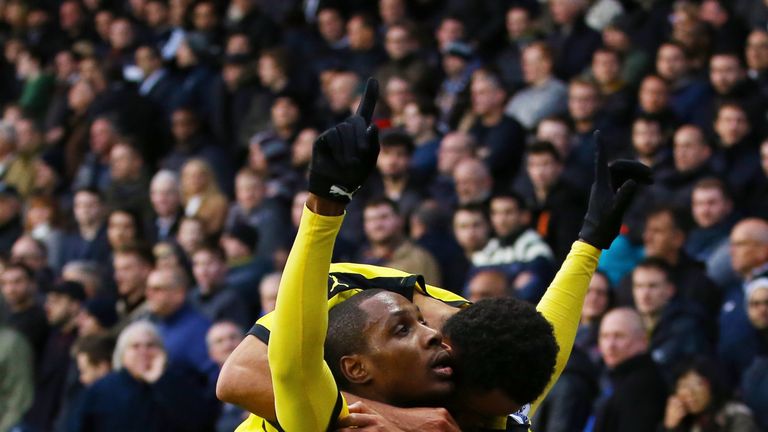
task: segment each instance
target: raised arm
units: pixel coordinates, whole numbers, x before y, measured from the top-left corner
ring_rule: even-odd
[[[591,189],[588,208],[580,234],[580,240],[574,243],[570,252],[539,304],[537,308],[553,326],[556,339],[560,349],[557,358],[555,370],[545,390],[531,406],[528,417],[532,417],[542,401],[559,377],[566,365],[572,349],[579,323],[584,300],[590,280],[596,269],[601,250],[609,247],[619,232],[624,212],[629,205],[639,183],[652,183],[651,169],[639,162],[627,160],[618,160],[609,165],[606,160],[604,144],[596,131],[595,177]]]
[[[296,239],[290,251],[279,289],[268,351],[277,419],[283,429],[291,431],[325,431],[338,417],[347,414],[347,408],[338,390],[331,372],[323,357],[323,349],[328,323],[326,304],[328,272],[335,239],[343,219],[344,208],[374,168],[378,154],[378,131],[370,122],[378,92],[378,85],[375,80],[369,80],[357,114],[320,135],[314,145],[309,180],[309,197],[304,210]]]
[[[327,312],[325,307],[327,293],[326,282],[334,241],[344,217],[319,211],[327,202],[311,194],[301,221],[298,235],[289,255],[280,285],[274,317],[274,326],[270,336],[268,354],[274,391],[276,415],[279,423],[285,430],[327,430],[338,397],[338,392],[332,374],[323,360],[323,345],[327,328]],[[344,212],[341,205],[339,214]]]

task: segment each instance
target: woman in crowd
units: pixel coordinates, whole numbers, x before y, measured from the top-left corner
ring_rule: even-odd
[[[729,389],[720,376],[717,365],[709,359],[703,358],[693,360],[682,368],[677,376],[675,383],[674,393],[668,398],[664,420],[660,430],[668,432],[758,432],[749,408],[733,399]]]
[[[228,200],[221,192],[216,182],[215,177],[210,165],[201,159],[192,159],[183,165],[181,172],[181,184],[182,200],[186,216],[198,217],[203,221],[205,233],[209,235],[220,232],[225,220],[228,208]]]
[[[118,338],[113,357],[113,371],[87,389],[85,394],[81,412],[77,414],[73,430],[85,432],[149,431],[201,431],[210,430],[213,413],[211,401],[206,400],[198,382],[189,379],[188,375],[168,364],[167,355],[161,338],[155,326],[147,321],[137,321],[125,328]]]
[[[575,343],[581,349],[588,354],[593,363],[598,363],[600,360],[600,355],[597,344],[599,328],[602,318],[611,307],[612,303],[610,282],[606,274],[599,270],[597,270],[591,279],[585,299]]]

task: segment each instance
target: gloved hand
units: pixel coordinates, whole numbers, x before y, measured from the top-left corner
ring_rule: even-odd
[[[315,141],[310,166],[308,191],[318,196],[345,204],[350,202],[353,195],[361,186],[375,167],[379,151],[378,128],[370,123],[378,96],[378,83],[374,78],[369,78],[356,113],[345,121],[323,132]]]
[[[580,239],[599,249],[607,249],[619,233],[623,216],[635,193],[639,183],[649,184],[653,182],[651,169],[638,161],[628,160],[618,160],[609,165],[606,160],[605,147],[597,130],[593,137],[596,145],[595,164],[595,176],[591,188],[587,213],[579,235]]]

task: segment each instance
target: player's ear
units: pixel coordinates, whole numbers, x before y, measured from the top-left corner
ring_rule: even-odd
[[[340,359],[340,368],[347,381],[353,384],[365,384],[371,380],[371,377],[364,361],[360,355],[354,354],[352,355],[345,356]]]

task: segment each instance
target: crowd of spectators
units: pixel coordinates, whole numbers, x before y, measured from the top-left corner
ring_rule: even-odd
[[[263,0],[1,0],[0,5],[0,282],[0,431],[231,431],[246,415],[240,408],[216,401],[215,382],[220,367],[258,317],[273,309],[282,269],[306,198],[306,175],[314,140],[322,131],[352,114],[367,76],[378,78],[383,94],[373,119],[382,131],[377,171],[350,204],[333,259],[389,266],[424,275],[426,281],[476,299],[509,296],[537,303],[578,235],[593,174],[594,131],[600,129],[611,158],[635,158],[653,169],[656,183],[641,190],[625,218],[621,235],[603,255],[588,292],[572,360],[534,421],[535,431],[750,431],[768,428],[768,19],[768,2],[761,0]]]

